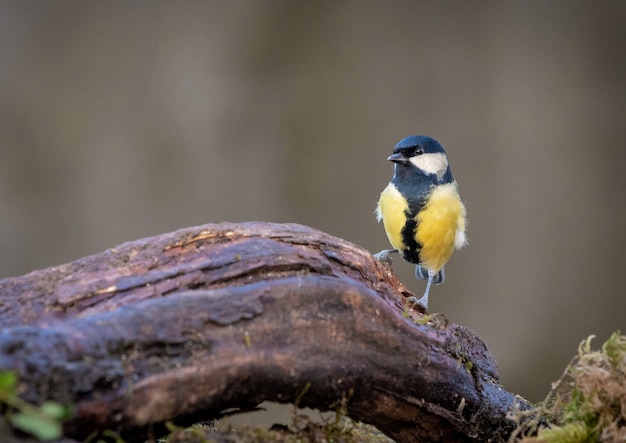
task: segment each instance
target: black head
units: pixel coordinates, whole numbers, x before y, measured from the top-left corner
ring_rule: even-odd
[[[398,168],[413,170],[420,173],[431,176],[436,176],[435,181],[447,181],[451,180],[451,175],[446,154],[439,142],[427,136],[419,135],[407,137],[399,141],[395,147],[393,153],[388,159],[396,164],[396,173]]]
[[[403,158],[408,159],[417,155],[432,153],[443,153],[445,156],[445,151],[439,142],[427,136],[419,135],[409,136],[400,140],[394,148],[394,154],[392,157],[396,156],[398,159]],[[394,159],[389,159],[395,162]]]

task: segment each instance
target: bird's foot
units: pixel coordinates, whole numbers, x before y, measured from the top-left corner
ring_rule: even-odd
[[[425,295],[419,299],[417,297],[413,296],[409,297],[406,301],[407,304],[412,303],[414,308],[417,304],[421,305],[427,312],[428,310],[428,295]]]
[[[391,265],[393,261],[390,255],[393,253],[399,252],[398,251],[394,249],[389,249],[391,250],[383,250],[373,255],[374,258],[379,261],[385,263],[389,265]]]

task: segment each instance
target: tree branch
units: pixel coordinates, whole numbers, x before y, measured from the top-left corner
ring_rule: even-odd
[[[530,404],[499,387],[496,363],[482,341],[469,330],[457,325],[416,324],[424,313],[404,308],[404,299],[412,295],[398,280],[389,267],[374,260],[369,252],[345,241],[301,225],[260,223],[223,224],[190,228],[128,243],[71,263],[0,281],[0,368],[18,371],[21,397],[35,403],[48,399],[74,405],[75,413],[65,426],[66,436],[83,439],[94,430],[113,429],[128,440],[162,432],[165,421],[186,424],[215,417],[229,408],[250,408],[266,400],[286,403],[326,410],[343,397],[348,399],[348,416],[374,425],[397,441],[497,441],[514,427],[505,414],[515,406],[525,410]]]

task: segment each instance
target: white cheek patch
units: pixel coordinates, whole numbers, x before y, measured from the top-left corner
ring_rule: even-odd
[[[445,173],[448,166],[448,161],[446,157],[443,153],[425,153],[425,154],[414,156],[409,161],[418,168],[429,174],[436,174],[440,179]]]

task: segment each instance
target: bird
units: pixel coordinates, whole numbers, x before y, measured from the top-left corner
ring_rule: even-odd
[[[444,265],[448,262],[455,248],[459,249],[467,244],[465,229],[467,224],[465,207],[460,197],[457,183],[452,174],[446,153],[440,143],[433,138],[423,135],[412,135],[404,138],[397,143],[387,160],[394,162],[394,174],[390,182],[381,193],[375,212],[378,222],[382,221],[389,241],[393,249],[381,251],[373,256],[379,260],[391,263],[390,253],[399,252],[403,259],[416,265],[415,275],[418,279],[427,280],[426,288],[421,298],[411,297],[410,301],[421,304],[428,310],[428,300],[431,284],[442,284],[445,279]]]

